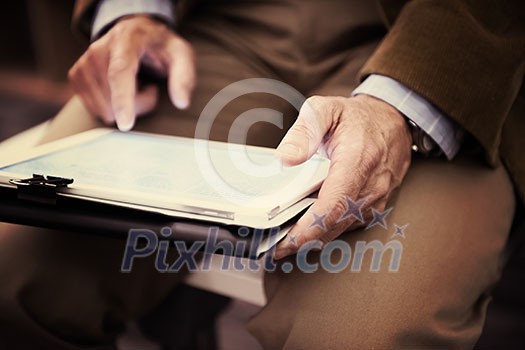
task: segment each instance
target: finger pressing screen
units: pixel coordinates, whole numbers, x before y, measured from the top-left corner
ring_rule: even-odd
[[[192,93],[196,82],[195,63],[194,53],[188,43],[179,38],[173,38],[167,48],[169,72],[168,77],[168,86],[170,98],[173,104],[180,109],[185,109],[189,107]]]
[[[136,77],[138,71],[141,53],[141,47],[132,41],[130,41],[116,45],[111,52],[108,68],[108,83],[110,91],[111,101],[113,111],[118,128],[122,131],[128,131],[133,128],[135,121],[135,99],[137,86]]]

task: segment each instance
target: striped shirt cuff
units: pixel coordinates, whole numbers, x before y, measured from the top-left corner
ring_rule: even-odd
[[[363,94],[369,95],[377,98],[391,105],[416,124],[435,141],[449,160],[453,159],[459,150],[461,144],[460,139],[461,132],[459,127],[450,119],[424,98],[404,85],[393,79],[382,75],[370,75],[367,79],[352,92],[352,96]]]
[[[167,23],[174,24],[175,20],[174,15],[174,8],[171,0],[102,0],[97,7],[91,33],[91,39],[94,40],[98,39],[105,29],[121,17],[136,14],[148,14],[162,19]]]

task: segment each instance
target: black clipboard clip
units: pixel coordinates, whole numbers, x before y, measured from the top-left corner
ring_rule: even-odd
[[[10,179],[9,183],[17,186],[19,200],[28,201],[43,204],[52,205],[56,205],[57,199],[57,191],[66,187],[74,182],[74,180],[66,178],[33,174],[33,178],[21,179]]]

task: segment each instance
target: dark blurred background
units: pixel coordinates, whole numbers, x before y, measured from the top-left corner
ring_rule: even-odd
[[[0,140],[3,140],[19,132],[50,118],[72,94],[66,82],[68,69],[88,44],[76,38],[71,31],[70,22],[74,1],[70,0],[19,0],[5,2],[4,8],[0,13],[1,52],[0,63]]]
[[[72,34],[70,23],[74,0],[20,0],[5,2],[3,11],[0,11],[0,45],[1,49],[0,62],[0,141],[51,118],[73,94],[67,83],[67,71],[88,44]],[[489,314],[484,333],[476,349],[525,349],[525,250],[518,247],[504,273],[502,282],[495,290],[494,301],[489,308]],[[229,326],[230,331],[220,331],[230,339],[237,332],[235,327]],[[237,315],[250,308],[245,306],[236,311]],[[514,231],[522,230],[521,235],[525,235],[523,227]]]

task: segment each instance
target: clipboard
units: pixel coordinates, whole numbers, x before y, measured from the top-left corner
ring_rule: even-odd
[[[152,147],[150,151],[136,157],[135,161],[141,163],[151,161],[155,156],[155,147],[176,147],[191,154],[185,160],[206,157],[209,162],[219,159],[219,169],[226,160],[219,158],[228,155],[236,162],[240,152],[245,152],[244,156],[255,156],[256,161],[272,159],[274,150],[258,147],[139,133],[122,133],[109,129],[96,129],[40,147],[27,154],[10,156],[0,160],[0,220],[8,222],[52,228],[69,229],[76,232],[97,233],[122,238],[133,228],[142,228],[158,233],[163,227],[169,227],[174,234],[166,239],[182,240],[188,243],[206,239],[212,227],[218,232],[218,239],[237,245],[241,241],[244,248],[233,254],[256,259],[284,237],[293,223],[315,200],[315,193],[328,173],[329,161],[317,155],[301,169],[280,169],[288,175],[293,175],[288,182],[280,183],[281,187],[270,193],[264,193],[258,187],[252,197],[219,197],[230,193],[211,193],[212,202],[200,195],[174,200],[167,205],[157,193],[146,193],[143,197],[137,196],[137,191],[124,191],[116,185],[110,189],[86,181],[86,176],[72,177],[67,176],[76,172],[70,169],[82,166],[73,161],[51,164],[50,159],[75,156],[81,157],[83,153],[74,151],[83,150],[85,155],[101,146],[111,154],[112,148],[140,144],[145,148]],[[259,174],[243,174],[240,178],[234,173],[240,169],[233,169],[232,173],[243,182],[250,176],[256,180]],[[261,182],[273,185],[272,180],[263,177]],[[195,166],[188,163],[181,167],[195,170]],[[158,171],[169,175],[171,170],[165,168]],[[254,167],[259,171],[265,167],[257,163]],[[278,172],[270,175],[276,178],[280,176]],[[106,154],[106,161],[113,159]],[[148,166],[159,166],[153,162]],[[63,169],[65,176],[60,176]],[[127,192],[133,195],[124,196]]]

